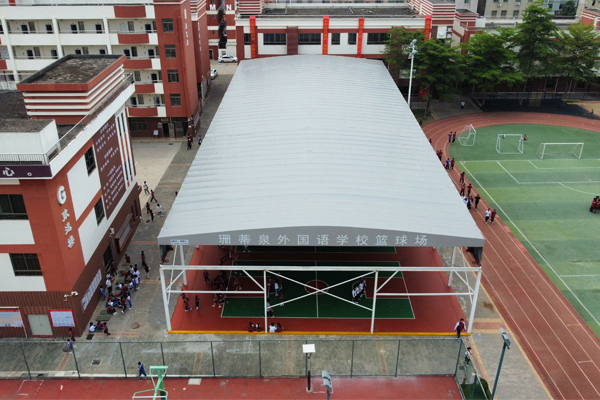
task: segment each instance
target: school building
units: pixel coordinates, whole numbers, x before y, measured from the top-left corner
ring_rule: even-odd
[[[2,98],[11,119],[0,119],[0,312],[0,337],[65,337],[71,327],[78,335],[83,332],[99,299],[99,286],[103,283],[106,269],[113,261],[118,262],[124,249],[140,222],[139,188],[137,181],[127,119],[127,100],[136,92],[132,76],[124,73],[125,55],[68,55],[54,62],[16,85],[19,92],[4,92]]]

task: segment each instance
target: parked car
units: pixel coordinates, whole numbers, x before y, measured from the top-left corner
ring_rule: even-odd
[[[233,56],[227,55],[226,54],[219,57],[218,60],[219,63],[236,63],[238,62],[238,58]]]
[[[212,69],[211,72],[211,76],[210,74],[211,79],[215,79],[218,75],[218,71],[216,69]]]

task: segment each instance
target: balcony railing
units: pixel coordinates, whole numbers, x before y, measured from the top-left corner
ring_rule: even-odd
[[[146,34],[157,33],[157,30],[153,29],[147,30],[146,29],[133,31],[126,31],[116,30],[112,29],[111,31],[110,29],[110,33],[117,34]]]
[[[49,165],[51,161],[77,137],[85,128],[89,126],[91,122],[129,86],[133,83],[133,74],[128,74],[119,86],[112,90],[109,94],[75,125],[59,139],[59,141],[49,150],[45,153],[29,154],[12,154],[8,153],[0,154],[0,164],[9,165],[29,165],[36,164]]]
[[[47,60],[54,59],[58,59],[58,56],[15,56],[14,59],[19,60],[25,60],[30,59],[28,60],[43,59],[49,59]]]
[[[166,106],[166,104],[164,103],[161,103],[157,104],[139,104],[133,105],[129,104],[126,106],[133,108],[153,108]]]

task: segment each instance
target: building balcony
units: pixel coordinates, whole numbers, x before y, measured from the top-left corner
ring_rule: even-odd
[[[38,57],[31,59],[25,57],[23,58],[17,58],[13,61],[15,68],[19,71],[37,71],[42,69],[46,67],[56,60],[50,57],[45,58],[43,57]]]
[[[12,46],[56,46],[56,39],[53,34],[41,33],[33,33],[25,34],[21,32],[17,33],[12,31],[10,34],[10,41]]]
[[[134,105],[136,106],[128,105],[128,117],[159,117],[159,108],[165,108],[164,105],[157,105],[151,104],[153,105]]]
[[[158,59],[159,64],[158,62],[159,68],[154,68],[153,59],[140,57],[130,57],[124,61],[124,68],[127,69],[139,70],[141,69],[160,69],[160,59]]]
[[[151,82],[136,82],[135,85],[135,93],[137,94],[152,93],[156,93],[155,90],[155,84]]]
[[[150,43],[149,34],[144,33],[134,34],[126,34],[119,33],[117,36],[117,44],[146,44]]]
[[[60,36],[61,45],[66,46],[83,46],[106,45],[108,40],[104,34],[98,34],[93,31],[95,33],[81,33],[77,34],[61,33]]]

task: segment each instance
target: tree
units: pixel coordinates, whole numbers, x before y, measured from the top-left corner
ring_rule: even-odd
[[[580,82],[594,82],[597,74],[596,72],[600,66],[600,36],[594,29],[592,24],[586,26],[581,23],[569,25],[566,31],[559,32],[558,40],[560,52],[560,70],[563,77],[569,78],[569,85],[568,90],[569,92],[573,81]]]
[[[464,77],[464,62],[463,57],[458,48],[451,48],[449,44],[432,40],[424,41],[415,58],[416,67],[419,71],[419,81],[421,85],[427,89],[427,108],[429,108],[431,98],[434,96],[451,97],[457,92],[457,84],[463,81]]]
[[[561,14],[565,16],[575,16],[577,11],[577,7],[574,1],[575,0],[568,0],[563,6]]]
[[[408,59],[408,55],[411,51],[409,45],[413,39],[417,39],[416,47],[420,47],[424,39],[424,33],[421,31],[409,31],[402,27],[394,27],[388,33],[389,39],[385,46],[384,54],[384,58],[388,65],[396,71],[398,71],[410,68],[410,60]]]
[[[514,50],[514,39],[515,31],[511,28],[499,28],[497,33],[489,33],[485,31],[479,34],[472,36],[468,44],[463,44],[463,48],[468,52],[465,58],[467,77],[468,82],[476,86],[484,93],[483,104],[485,104],[485,94],[489,92],[495,92],[502,85],[506,85],[510,87],[522,83],[524,79],[516,69],[516,54]]]
[[[557,68],[557,54],[558,42],[554,40],[558,34],[558,30],[556,24],[552,21],[553,16],[544,5],[543,0],[537,0],[525,9],[523,16],[523,22],[516,28],[515,43],[518,47],[517,55],[519,64],[519,69],[524,76],[524,86],[520,104],[523,103],[525,90],[528,80],[533,77],[540,77],[551,76]]]

